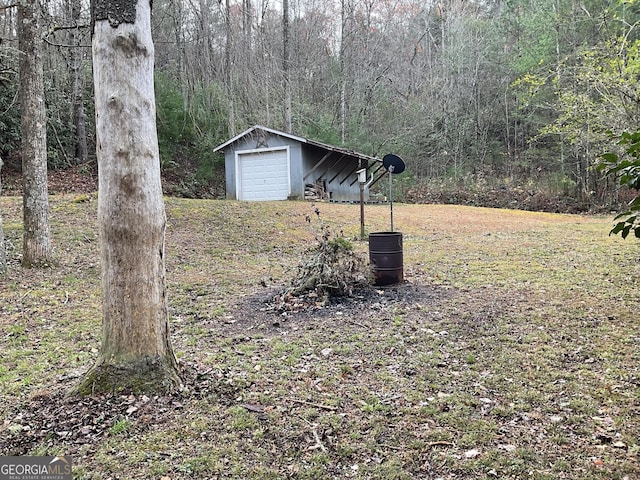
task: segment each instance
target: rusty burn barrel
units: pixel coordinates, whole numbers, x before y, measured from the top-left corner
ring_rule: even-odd
[[[402,233],[398,232],[377,232],[369,234],[369,258],[374,277],[374,283],[379,286],[396,284],[403,282],[403,254]]]

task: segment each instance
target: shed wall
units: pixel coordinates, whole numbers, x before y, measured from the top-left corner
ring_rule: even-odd
[[[262,149],[270,149],[287,146],[289,147],[290,163],[290,198],[304,198],[304,188],[301,143],[275,135],[270,134],[258,138],[250,136],[238,140],[234,145],[229,148],[225,149],[225,165],[226,197],[229,199],[237,199],[236,156],[236,152],[247,151],[256,151]]]

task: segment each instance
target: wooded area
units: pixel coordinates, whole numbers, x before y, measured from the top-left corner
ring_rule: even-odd
[[[408,171],[397,183],[408,201],[428,198],[429,188],[524,191],[527,196],[539,191],[570,199],[586,207],[617,201],[616,185],[590,168],[613,143],[608,133],[635,129],[639,118],[637,4],[628,1],[576,0],[492,1],[344,0],[340,2],[244,0],[240,2],[157,0],[152,4],[158,131],[163,171],[180,173],[186,193],[204,193],[221,162],[211,149],[252,124],[261,124],[380,157],[391,150],[406,159]],[[64,168],[78,164],[95,165],[95,133],[91,71],[89,4],[84,0],[46,0],[41,2],[44,75],[47,111],[48,168]],[[19,63],[16,8],[0,9],[0,130],[2,134],[0,153],[8,170],[20,166]]]

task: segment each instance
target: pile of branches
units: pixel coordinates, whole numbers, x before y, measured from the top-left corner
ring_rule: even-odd
[[[332,240],[328,229],[323,229],[322,235],[317,244],[304,253],[289,286],[273,299],[273,309],[279,311],[299,311],[314,307],[319,308],[327,305],[334,297],[341,297],[352,296],[355,290],[371,285],[371,275],[363,257],[355,251],[352,243],[340,236]]]

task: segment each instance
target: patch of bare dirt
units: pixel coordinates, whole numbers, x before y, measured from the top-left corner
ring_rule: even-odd
[[[336,316],[345,318],[347,322],[357,322],[359,318],[367,320],[384,310],[401,310],[418,305],[428,305],[442,300],[456,294],[456,290],[450,287],[422,285],[406,281],[400,284],[381,287],[372,286],[357,288],[352,295],[331,297],[328,302],[323,302],[315,296],[303,295],[290,298],[288,303],[284,306],[281,300],[282,288],[267,288],[265,292],[244,298],[231,309],[233,320],[226,323],[227,329],[236,333],[252,330],[259,327],[263,329],[277,331],[285,326],[304,325],[317,327],[333,323]]]

